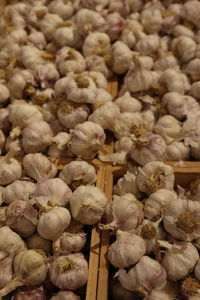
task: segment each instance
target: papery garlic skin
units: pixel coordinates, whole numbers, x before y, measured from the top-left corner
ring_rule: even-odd
[[[186,75],[178,70],[170,68],[168,69],[163,71],[163,72],[161,75],[160,80],[161,84],[162,84],[166,87],[168,92],[174,92],[182,94],[190,90],[190,84],[188,79]]]
[[[54,242],[53,247],[53,251],[55,256],[66,255],[76,252],[80,252],[82,250],[86,243],[86,234],[83,232],[82,231],[74,233],[69,232],[65,231],[59,238],[59,239]]]
[[[169,92],[171,93],[166,93],[162,99],[162,101],[163,105],[167,106],[167,108],[170,114],[171,115],[175,117],[179,120],[180,120],[184,119],[187,113],[187,109],[184,97],[183,96],[179,94],[174,92]]]
[[[33,154],[28,154],[24,157],[23,162],[23,166],[28,176],[29,176],[39,182],[43,180],[47,180],[48,178],[52,178],[56,176],[57,170],[56,166],[45,156],[40,153],[35,153]]]
[[[152,7],[144,9],[141,13],[141,23],[147,33],[152,34],[159,32],[162,26],[163,20],[161,10],[158,8],[157,8]]]
[[[138,173],[136,178],[136,182],[140,191],[146,193],[148,196],[159,189],[163,189],[163,188],[171,190],[173,190],[174,184],[174,178],[173,168],[159,161],[154,161],[156,162],[150,162],[144,165],[141,169],[139,167]]]
[[[53,13],[58,15],[65,20],[70,18],[73,14],[74,10],[73,2],[69,1],[65,2],[61,0],[54,0],[56,1],[51,1],[48,7],[49,12]]]
[[[80,48],[82,44],[82,40],[77,30],[75,23],[71,21],[67,21],[69,22],[65,25],[65,23],[64,23],[63,27],[58,28],[55,32],[54,35],[54,39],[56,43],[59,47],[69,46],[71,47]]]
[[[55,240],[59,238],[60,236],[69,225],[71,218],[69,211],[66,208],[62,207],[55,207],[50,210],[50,211],[43,214],[39,219],[37,227],[37,230],[41,237],[48,240]]]
[[[12,280],[13,276],[13,270],[12,266],[13,262],[13,258],[9,257],[7,257],[5,258],[0,260],[0,280],[1,278],[0,285],[0,289],[4,288]]]
[[[20,200],[27,201],[33,197],[36,187],[34,183],[27,181],[19,180],[15,180],[14,182],[6,186],[4,190],[3,191],[3,199],[6,204],[9,204],[15,201]]]
[[[181,199],[177,199],[175,202],[171,202],[166,211],[164,217],[163,222],[165,230],[174,238],[185,241],[191,241],[194,239],[198,239],[200,236],[200,227],[198,224],[198,212],[200,208],[200,202],[188,200]]]
[[[60,26],[62,24],[63,20],[59,15],[51,13],[46,13],[48,14],[45,14],[41,21],[39,23],[40,30],[45,36],[48,40],[51,40],[53,37],[54,33],[58,26]]]
[[[106,32],[110,38],[112,42],[117,40],[119,37],[122,30],[124,24],[124,20],[120,14],[121,13],[115,12],[111,13],[108,13],[105,17],[105,18],[107,25]]]
[[[195,36],[193,31],[189,28],[181,24],[179,24],[175,26],[173,30],[173,34],[175,37],[186,36],[191,38],[195,38],[193,37]]]
[[[116,268],[124,268],[134,264],[137,263],[140,258],[144,255],[146,251],[146,247],[145,242],[142,238],[135,234],[119,230],[118,230],[116,234],[116,241],[109,246],[108,253],[108,258],[112,265]]]
[[[140,101],[135,98],[131,96],[130,92],[126,92],[123,96],[116,99],[115,102],[119,107],[121,112],[132,112],[132,113],[136,112],[140,112],[142,108],[142,103],[141,105]]]
[[[105,141],[105,134],[103,128],[98,124],[88,121],[84,122],[84,123],[76,125],[74,129],[72,130],[71,135],[71,140],[70,149],[72,153],[76,155],[86,159],[89,158],[93,158],[99,150],[102,150],[103,145]]]
[[[46,46],[47,43],[45,38],[42,32],[38,31],[34,31],[32,32],[28,35],[28,39],[32,44],[33,42],[33,45],[41,50],[43,50]]]
[[[172,161],[180,161],[178,160],[187,161],[189,158],[190,152],[190,148],[182,142],[174,142],[168,145],[167,144],[166,157],[167,155],[167,160]]]
[[[104,57],[107,53],[108,55],[111,46],[110,44],[110,40],[108,35],[104,33],[100,32],[95,32],[89,34],[84,41],[83,46],[83,53],[85,57],[92,55],[98,55]]]
[[[193,59],[195,55],[196,47],[197,46],[195,42],[192,38],[186,36],[182,36],[173,40],[172,47],[172,48],[176,55],[180,58],[183,63],[186,63]]]
[[[182,11],[182,16],[187,20],[191,22],[199,29],[200,29],[200,23],[199,19],[200,5],[199,1],[195,0],[194,0],[184,3]]]
[[[25,155],[25,153],[23,149],[22,142],[21,138],[17,138],[19,137],[13,139],[10,135],[6,140],[5,147],[6,152],[7,152],[11,151],[13,147],[20,150],[16,151],[15,155],[16,157],[21,156],[21,157]]]
[[[82,74],[85,74],[93,79],[95,83],[97,88],[99,89],[103,89],[107,90],[108,86],[108,82],[106,77],[102,72],[98,71],[86,71]]]
[[[191,269],[193,269],[199,258],[199,255],[197,250],[193,244],[188,242],[178,242],[173,244],[173,245],[165,241],[158,241],[158,245],[162,248],[161,249],[159,253],[159,249],[157,253],[156,252],[157,258],[165,269],[167,273],[168,278],[171,280],[176,281],[184,278],[187,276]]]
[[[133,57],[132,51],[129,49],[127,45],[120,41],[116,41],[112,46],[112,50],[111,48],[112,54],[112,69],[115,73],[120,74],[122,74],[128,71],[129,68],[132,60],[132,55]]]
[[[59,292],[54,296],[49,299],[51,300],[81,300],[79,296],[78,297],[75,293],[68,291],[61,291]]]
[[[111,284],[111,294],[113,298],[113,300],[132,300],[134,295],[133,292],[129,291],[122,286],[118,280],[114,278],[113,282]]]
[[[89,186],[79,186],[73,193],[70,202],[71,214],[74,219],[82,224],[92,225],[98,223],[101,219],[103,215],[107,202],[107,198],[103,192],[97,187]]]
[[[29,300],[27,299],[32,300],[36,299],[39,300],[45,300],[46,298],[46,294],[42,286],[41,287],[32,289],[27,291],[18,291],[12,298],[12,300]]]
[[[153,193],[145,200],[144,205],[144,215],[150,220],[155,221],[159,219],[164,215],[167,208],[171,202],[175,202],[177,199],[177,194],[172,190],[173,191],[166,189],[159,189]]]
[[[106,65],[105,60],[103,57],[96,55],[93,55],[86,57],[85,61],[86,65],[86,70],[89,71],[93,71],[102,73],[106,78],[109,78],[111,74],[111,72]]]
[[[3,84],[0,83],[0,103],[2,104],[6,102],[7,102],[8,99],[10,95],[9,89]]]
[[[46,150],[46,149],[50,144],[53,137],[53,134],[51,128],[47,122],[43,121],[38,121],[36,122],[32,122],[24,128],[22,135],[22,144],[24,149],[26,153],[33,153],[42,152]]]
[[[55,65],[51,63],[47,63],[49,64],[38,64],[34,69],[34,74],[35,78],[42,88],[52,88],[57,80],[58,80],[60,76],[57,70]]]
[[[95,183],[96,181],[96,172],[94,167],[85,161],[72,161],[64,166],[63,170],[60,172],[59,176],[67,185],[72,186],[81,181],[80,184],[86,185],[90,184],[91,185]]]
[[[57,135],[53,137],[52,142],[52,143],[48,149],[48,154],[49,156],[54,158],[61,157],[72,157],[73,155],[73,154],[69,152],[68,145],[68,144],[70,141],[70,136],[68,133],[64,132],[60,132],[56,134]]]
[[[172,68],[177,66],[178,65],[178,61],[176,57],[170,54],[168,55],[160,56],[162,57],[158,58],[154,63],[154,67],[153,65],[154,70],[159,71],[163,71],[169,68]]]
[[[120,269],[117,273],[118,279],[124,288],[125,288],[132,291],[137,291],[141,293],[145,296],[146,295],[154,289],[154,288],[159,290],[163,288],[165,286],[166,282],[166,272],[162,266],[155,260],[154,260],[147,256],[143,256],[137,264],[131,269],[127,272],[123,269]]]
[[[84,286],[87,281],[88,275],[88,264],[81,253],[76,253],[78,254],[71,254],[67,256],[61,256],[55,259],[53,263],[51,265],[49,270],[50,274],[50,278],[51,280],[54,284],[55,285],[61,289],[65,289],[74,290],[83,286]],[[63,271],[63,266],[65,266],[65,268]]]
[[[166,293],[165,291],[153,290],[148,296],[143,299],[146,300],[172,300],[171,296]]]
[[[26,242],[28,249],[40,249],[46,253],[46,254],[50,253],[52,248],[51,241],[43,238],[37,233],[34,233],[33,235],[26,239]]]

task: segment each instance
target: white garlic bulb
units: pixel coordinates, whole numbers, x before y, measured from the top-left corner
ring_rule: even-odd
[[[0,83],[0,103],[2,104],[6,102],[7,102],[8,99],[10,95],[9,89],[3,84]]]
[[[184,119],[187,113],[187,109],[185,100],[183,95],[179,95],[181,94],[174,92],[170,92],[168,93],[167,93],[163,96],[162,101],[163,105],[166,106],[170,114],[171,115],[175,117],[179,120],[180,120]]]
[[[145,300],[172,300],[171,296],[167,293],[164,291],[156,290],[156,289],[152,291],[148,296],[143,299]]]
[[[131,96],[130,92],[125,92],[123,96],[120,97],[115,100],[115,105],[116,103],[119,107],[121,112],[140,112],[142,108],[142,105],[140,101],[135,98]]]
[[[36,184],[34,196],[37,197],[44,196],[48,198],[50,204],[54,206],[56,205],[58,206],[62,206],[66,207],[72,195],[72,193],[69,187],[59,178],[52,178],[40,183],[38,183]]]
[[[61,157],[67,157],[72,156],[72,152],[71,154],[68,149],[68,144],[70,140],[70,136],[68,133],[60,131],[57,135],[53,137],[52,142],[52,143],[48,149],[48,154],[49,156],[54,158]]]
[[[76,24],[72,21],[68,21],[63,23],[63,26],[57,29],[54,34],[54,39],[56,43],[59,47],[70,46],[68,47],[80,48],[82,43],[82,39],[77,30]]]
[[[192,96],[198,99],[200,99],[200,81],[196,81],[198,82],[194,82],[191,87],[191,90]]]
[[[101,219],[104,213],[104,210],[106,206],[107,202],[107,198],[103,192],[97,187],[89,186],[79,186],[73,193],[71,198],[70,201],[70,206],[72,215],[74,219],[82,224],[85,224],[90,225],[98,223]]]
[[[118,230],[116,234],[116,241],[109,246],[108,253],[108,258],[111,264],[116,268],[124,268],[134,264],[137,263],[140,258],[144,255],[146,251],[146,247],[145,242],[141,237],[133,233]]]
[[[105,18],[107,25],[106,32],[109,36],[112,42],[118,40],[118,39],[123,28],[124,22],[124,18],[122,18],[121,14],[117,12],[112,12],[114,13],[108,13],[105,17]]]
[[[199,19],[200,5],[199,1],[195,0],[191,0],[193,1],[189,1],[185,3],[184,4],[182,10],[182,16],[187,20],[191,22],[199,29],[200,29],[200,23]]]
[[[34,234],[26,239],[26,242],[28,249],[40,249],[46,253],[47,255],[50,251],[51,253],[52,244],[51,246],[51,241],[43,238],[37,233],[34,233]]]
[[[97,88],[99,89],[103,89],[107,90],[108,86],[108,82],[105,75],[102,72],[98,71],[87,71],[82,74],[85,74],[93,79],[95,83]]]
[[[34,31],[32,32],[28,35],[28,39],[33,45],[41,50],[42,50],[46,47],[47,43],[45,37],[42,32],[38,31]]]
[[[100,229],[105,229],[105,230],[109,229],[112,230],[119,229],[124,231],[128,231],[135,232],[142,222],[144,217],[143,208],[143,204],[135,198],[135,196],[131,194],[126,194],[121,196],[114,195],[114,200],[110,203],[107,206],[105,211],[107,223],[109,223],[105,225],[100,223]]]
[[[142,195],[138,188],[136,184],[136,175],[133,173],[129,171],[127,171],[124,175],[124,176],[120,178],[114,186],[114,194],[120,195],[121,196],[125,194],[130,193],[134,195],[137,199],[141,199]]]
[[[88,277],[88,264],[84,257],[82,253],[74,253],[76,254],[71,254],[67,256],[61,256],[55,259],[51,265],[50,266],[49,270],[50,274],[50,278],[54,285],[62,289],[75,290],[85,285],[87,281]]]
[[[56,58],[55,62],[56,66],[62,75],[65,75],[70,72],[79,73],[83,72],[84,71],[86,66],[85,63],[84,57],[79,52],[72,48],[66,46],[66,47],[61,48],[56,54]]]
[[[81,124],[76,125],[74,129],[72,130],[71,135],[71,141],[70,148],[71,152],[83,158],[93,158],[96,154],[98,151],[103,149],[103,145],[105,141],[105,134],[103,128],[98,124],[88,121]]]
[[[53,88],[53,87],[55,83],[59,78],[60,76],[57,70],[55,65],[51,63],[47,63],[49,64],[39,64],[35,66],[34,71],[34,75],[37,82],[39,82],[40,86],[43,88]]]
[[[23,149],[22,142],[21,138],[17,138],[19,137],[13,139],[10,135],[6,140],[5,147],[6,152],[9,152],[14,146],[17,150],[18,149],[20,150],[16,151],[15,155],[16,157],[21,156],[21,157],[25,155],[25,153]]]
[[[81,300],[81,298],[74,293],[70,291],[59,291],[57,294],[50,298],[50,300]]]
[[[185,36],[181,36],[173,40],[172,45],[172,49],[177,57],[179,57],[182,62],[185,63],[189,62],[190,60],[194,58],[197,44],[195,42],[192,38]]]
[[[43,121],[38,121],[36,122],[32,122],[27,125],[23,130],[22,137],[22,144],[24,149],[26,153],[32,153],[41,152],[45,151],[47,147],[51,144],[51,141],[53,137],[53,134],[51,128],[47,122]]]
[[[189,74],[193,81],[196,81],[200,79],[200,73],[199,69],[200,65],[200,60],[199,58],[195,58],[189,62],[186,67],[185,70],[186,73]]]
[[[153,161],[155,162],[150,162],[146,164],[141,168],[138,169],[138,173],[136,178],[136,182],[140,191],[146,193],[148,196],[159,189],[163,189],[163,188],[171,190],[173,190],[174,184],[174,177],[173,168],[159,161]]]
[[[186,92],[190,90],[190,84],[188,79],[186,75],[178,70],[177,70],[174,68],[169,68],[165,70],[164,70],[162,74],[161,73],[160,82],[162,86],[163,84],[165,88],[166,87],[168,92],[175,92],[180,94],[184,94]]]
[[[198,239],[200,235],[200,228],[198,220],[198,211],[200,207],[200,202],[182,199],[178,199],[174,202],[171,202],[166,211],[164,217],[163,222],[165,230],[174,238],[181,240],[187,241],[191,241],[194,239]]]
[[[184,25],[180,24],[179,24],[175,26],[173,30],[173,32],[172,32],[175,37],[185,36],[187,37],[194,38],[195,34],[194,33],[191,29]]]
[[[141,23],[147,33],[152,34],[159,32],[161,29],[163,21],[162,14],[161,10],[157,7],[148,7],[141,12]]]
[[[74,7],[73,2],[69,1],[58,0],[54,0],[49,3],[48,8],[49,12],[59,15],[61,18],[65,20],[70,18],[73,14],[74,10]]]
[[[164,54],[166,55],[162,56],[159,58],[154,62],[154,67],[153,65],[154,70],[159,71],[163,71],[167,69],[176,67],[178,65],[178,61],[176,57],[171,54]]]
[[[110,77],[112,73],[111,72],[106,65],[105,58],[102,57],[97,55],[92,55],[87,57],[86,57],[85,61],[86,65],[86,70],[91,71],[99,72],[105,76],[107,78],[109,78]],[[109,59],[109,56],[108,57]]]
[[[165,269],[167,273],[167,275],[169,279],[174,281],[182,279],[187,276],[191,269],[193,269],[199,258],[199,255],[197,250],[193,244],[189,242],[179,242],[172,244],[166,241],[158,241],[158,248],[156,251],[156,256],[157,260],[159,260],[161,264]]]
[[[23,162],[23,166],[27,175],[34,179],[38,182],[46,180],[49,178],[52,178],[56,176],[57,170],[56,166],[45,156],[40,153],[37,153],[33,154],[28,154],[24,157]]]
[[[190,154],[190,150],[189,146],[186,145],[182,142],[174,142],[168,145],[167,144],[166,157],[167,155],[167,160],[172,161],[180,161],[178,160],[187,161],[188,159]]]
[[[1,259],[0,262],[0,289],[4,288],[12,280],[13,276],[13,267],[12,269],[13,259],[10,257],[6,257],[8,258]]]
[[[166,272],[164,268],[155,260],[147,256],[143,256],[137,264],[131,269],[128,272],[124,269],[120,269],[116,274],[119,280],[123,287],[129,290],[134,291],[140,292],[141,294],[145,296],[155,288],[155,289],[162,290],[166,283]]]
[[[122,74],[128,71],[132,61],[132,56],[133,56],[132,52],[128,47],[128,46],[121,41],[116,41],[112,46],[112,50],[111,48],[112,54],[112,71],[118,74]]]
[[[37,230],[40,236],[44,238],[44,239],[51,240],[53,241],[58,239],[64,231],[69,225],[71,220],[71,216],[67,208],[61,207],[55,207],[50,210],[50,211],[45,213],[40,216],[37,226]]]
[[[89,34],[84,41],[83,46],[83,53],[85,57],[92,55],[98,55],[103,57],[109,53],[111,45],[110,44],[110,40],[108,35],[104,33],[100,32],[95,32]]]
[[[135,50],[141,54],[144,55],[150,56],[157,51],[159,47],[160,41],[159,37],[157,35],[153,35],[151,34],[144,37],[136,43]]]
[[[139,128],[145,125],[144,122],[145,121],[142,117],[142,114],[138,112],[134,113],[130,113],[126,112],[125,113],[121,113],[120,116],[115,125],[115,131],[114,133],[116,138],[119,139],[123,137],[130,137],[130,135],[134,130],[135,128]]]
[[[63,20],[60,16],[54,13],[46,13],[42,19],[39,23],[39,26],[41,31],[45,36],[48,39],[46,40],[50,40],[53,39],[53,38],[56,28],[62,24]]]
[[[85,161],[72,161],[64,166],[63,170],[60,172],[59,177],[73,190],[80,185],[91,185],[95,183],[96,181],[96,173],[95,169],[92,165]]]
[[[176,195],[175,191],[161,188],[154,192],[145,200],[144,205],[144,215],[150,220],[155,221],[159,219],[164,215],[167,208],[171,202],[175,202],[177,199],[177,193]]]
[[[26,201],[30,199],[31,199],[34,194],[35,190],[36,187],[34,183],[27,181],[19,180],[15,180],[14,182],[6,186],[4,190],[3,191],[3,199],[5,203],[9,204],[15,201],[20,200]]]

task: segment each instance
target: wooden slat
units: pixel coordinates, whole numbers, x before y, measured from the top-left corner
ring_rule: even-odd
[[[86,299],[84,300],[96,300],[97,289],[98,279],[99,258],[100,256],[100,232],[98,228],[98,225],[97,225],[93,227],[91,237],[90,251],[89,264],[89,273],[87,287],[86,295]],[[100,166],[98,171],[97,174],[97,181],[96,186],[98,186],[103,192],[104,186],[106,169],[104,166]]]

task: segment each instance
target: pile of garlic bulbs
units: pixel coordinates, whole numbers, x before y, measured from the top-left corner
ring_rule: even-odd
[[[110,267],[110,274],[113,274],[113,282],[111,290],[111,297],[115,300],[143,299],[148,300],[199,299],[200,295],[200,260],[199,256],[200,224],[199,219],[200,203],[199,201],[200,181],[196,180],[192,181],[189,187],[185,190],[179,186],[175,186],[175,179],[172,167],[159,161],[155,161],[146,164],[142,167],[128,169],[124,176],[117,179],[114,188],[114,192],[113,201],[107,205],[105,212],[107,224],[99,224],[101,230],[111,230],[112,234],[111,244],[108,249],[108,259],[113,267]]]
[[[0,182],[1,186],[0,195],[0,299],[38,299],[42,300],[49,299],[70,299],[80,300],[81,287],[84,290],[88,277],[88,248],[90,241],[88,233],[91,225],[99,223],[103,215],[107,202],[106,196],[99,188],[95,186],[97,177],[95,167],[85,161],[80,160],[68,162],[59,173],[55,164],[41,153],[25,154],[21,165],[13,156],[19,148],[15,148],[0,160]],[[16,288],[23,286],[17,292]]]

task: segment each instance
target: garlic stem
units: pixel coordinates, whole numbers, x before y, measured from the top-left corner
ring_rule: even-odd
[[[0,300],[1,298],[1,297],[5,296],[17,288],[24,285],[25,284],[21,281],[16,277],[17,278],[15,278],[8,284],[2,289],[0,291]]]

